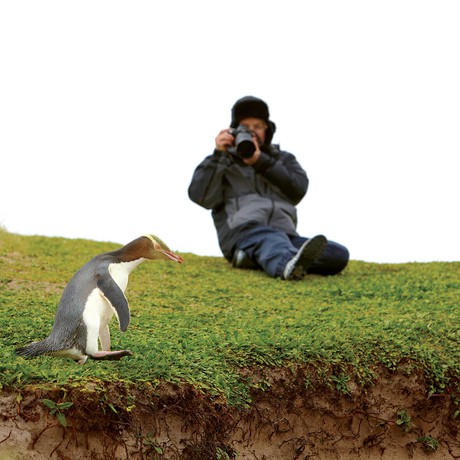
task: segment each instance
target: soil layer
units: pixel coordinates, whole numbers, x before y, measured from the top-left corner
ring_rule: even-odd
[[[189,385],[164,384],[153,387],[146,385],[142,390],[119,384],[89,384],[46,390],[29,387],[20,391],[4,388],[0,394],[0,460],[40,460],[45,459],[78,460],[82,459],[105,460],[184,459],[188,460],[227,459],[257,460],[288,459],[392,459],[460,459],[459,399],[446,395],[427,396],[427,385],[422,375],[384,372],[370,387],[362,388],[350,381],[340,390],[319,385],[306,368],[244,372],[255,383],[250,406],[244,409],[229,407],[223,399],[210,397]],[[43,403],[44,398],[55,402],[57,408],[54,412]],[[70,407],[58,405],[65,402],[72,403]]]

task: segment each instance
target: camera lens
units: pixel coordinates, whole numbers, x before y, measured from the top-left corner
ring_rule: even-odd
[[[237,146],[237,152],[238,156],[239,156],[246,159],[252,157],[256,149],[254,143],[251,138],[251,140],[250,141],[246,140],[241,141]]]
[[[242,158],[246,159],[252,157],[256,149],[253,139],[253,135],[247,128],[241,125],[234,131],[235,140],[235,144],[237,155]]]

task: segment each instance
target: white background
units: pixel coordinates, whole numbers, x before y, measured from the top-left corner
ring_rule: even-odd
[[[188,200],[187,190],[193,171],[200,161],[213,151],[216,133],[229,125],[231,105],[241,96],[254,95],[266,100],[278,129],[273,140],[295,155],[310,176],[310,189],[299,207],[299,232],[306,237],[320,233],[349,247],[352,259],[379,262],[460,260],[458,201],[460,193],[458,160],[460,149],[460,1],[403,0],[259,1],[128,1],[106,0],[0,1],[0,224],[12,232],[111,241],[124,244],[146,232],[157,234],[175,251],[221,256],[210,213]]]

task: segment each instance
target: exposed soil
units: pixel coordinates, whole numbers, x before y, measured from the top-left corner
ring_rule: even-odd
[[[246,460],[291,459],[392,459],[460,459],[460,417],[453,417],[459,408],[455,398],[443,395],[427,396],[426,384],[421,374],[383,373],[374,385],[364,389],[348,382],[349,394],[342,394],[332,389],[320,387],[306,368],[288,370],[271,370],[269,374],[261,375],[252,370],[246,372],[253,380],[263,382],[265,389],[252,391],[253,404],[245,410],[229,408],[224,401],[211,398],[197,391],[189,385],[175,386],[167,384],[141,391],[111,384],[103,388],[95,385],[48,391],[31,389],[21,392],[5,389],[0,394],[0,460],[85,459],[103,460],[118,459],[140,460],[147,459],[242,459]],[[66,429],[42,402],[45,398],[56,402],[71,401],[73,406],[64,410]],[[305,386],[306,376],[312,384]]]

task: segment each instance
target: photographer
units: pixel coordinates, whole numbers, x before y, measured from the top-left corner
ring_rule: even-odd
[[[271,143],[276,127],[269,117],[269,109],[266,103],[258,98],[249,96],[239,99],[233,106],[230,128],[221,130],[215,140],[216,147],[213,154],[205,158],[196,168],[188,191],[190,199],[206,209],[212,209],[212,215],[218,236],[220,247],[225,257],[237,268],[263,269],[270,276],[290,280],[303,278],[306,273],[333,275],[344,269],[348,262],[349,254],[347,248],[320,235],[310,238],[300,237],[296,231],[297,219],[296,206],[305,195],[308,187],[307,175],[292,154],[280,150],[278,146]]]

